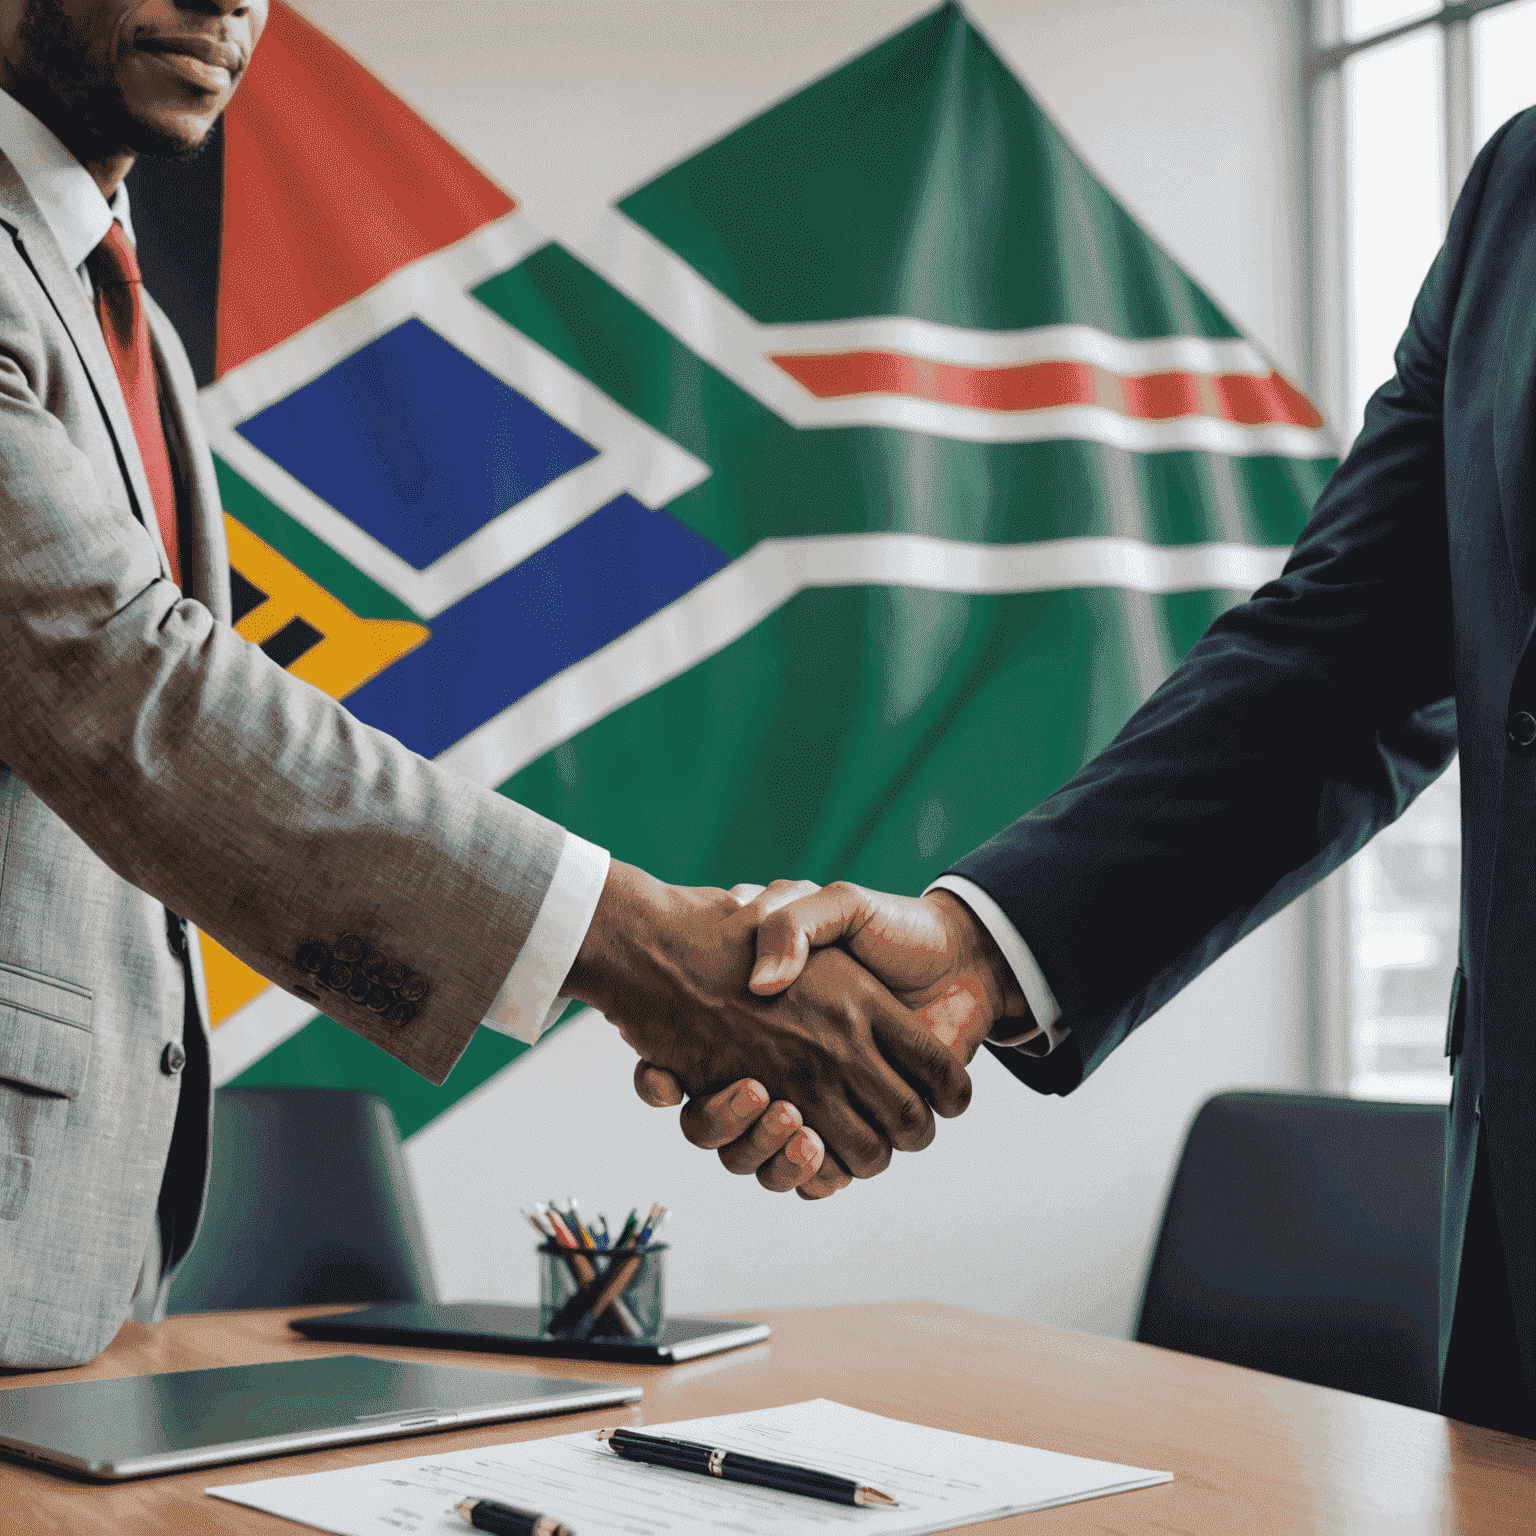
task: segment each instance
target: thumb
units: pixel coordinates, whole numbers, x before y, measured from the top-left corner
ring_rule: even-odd
[[[848,882],[840,881],[783,905],[765,917],[757,929],[756,944],[757,959],[749,981],[749,989],[760,996],[771,996],[786,989],[802,972],[811,950],[848,939],[868,921],[870,893]]]
[[[652,1107],[674,1107],[683,1103],[684,1095],[682,1086],[672,1074],[642,1058],[635,1066],[634,1083],[637,1094],[644,1102]]]

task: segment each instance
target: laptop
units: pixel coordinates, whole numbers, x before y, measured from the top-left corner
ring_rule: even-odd
[[[557,1379],[429,1362],[398,1361],[351,1354],[305,1360],[20,1387],[0,1391],[0,1452],[106,1482],[457,1426],[584,1410],[631,1402],[643,1395],[640,1386]]]
[[[289,1326],[311,1338],[355,1344],[377,1343],[526,1354],[644,1364],[672,1364],[766,1340],[771,1331],[767,1323],[675,1315],[666,1319],[656,1337],[631,1339],[620,1336],[595,1336],[582,1339],[556,1337],[542,1331],[539,1306],[478,1302],[452,1303],[380,1303],[349,1312],[293,1319]]]

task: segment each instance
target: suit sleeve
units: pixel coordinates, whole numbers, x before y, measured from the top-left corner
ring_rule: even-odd
[[[1330,481],[1280,578],[1220,618],[1107,748],[1058,792],[954,866],[1002,907],[1048,979],[1071,1035],[1043,1059],[1010,1049],[995,1053],[1016,1076],[1042,1092],[1068,1093],[1137,1027],[1237,941],[1351,856],[1443,770],[1456,750],[1450,584],[1445,502],[1442,402],[1448,339],[1470,236],[1502,133],[1481,153],[1397,351],[1395,376],[1373,396],[1355,446]]]
[[[326,695],[293,677],[159,575],[153,547],[119,493],[107,493],[47,405],[54,375],[20,273],[0,267],[0,758],[115,872],[193,922],[266,977],[306,999],[440,1083],[488,1012],[536,921],[565,843],[563,830],[515,803],[437,767],[363,724]]]

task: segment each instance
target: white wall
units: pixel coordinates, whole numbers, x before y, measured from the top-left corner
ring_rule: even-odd
[[[572,1193],[613,1215],[660,1197],[675,1208],[669,1302],[675,1310],[740,1309],[863,1299],[931,1298],[1108,1333],[1128,1333],[1173,1160],[1190,1114],[1211,1091],[1230,1086],[1302,1086],[1308,1069],[1303,925],[1288,913],[1226,957],[1068,1101],[1038,1099],[988,1058],[977,1063],[975,1105],[919,1157],[901,1157],[887,1175],[815,1206],[761,1192],[680,1141],[672,1114],[645,1110],[630,1092],[631,1054],[606,1023],[587,1015],[414,1138],[409,1148],[445,1296],[518,1299],[536,1293],[531,1236],[515,1214],[519,1202]],[[558,0],[301,0],[301,6],[506,185],[552,235],[578,236],[594,209],[927,8],[926,0],[662,0],[645,4]],[[1286,0],[974,0],[971,11],[1117,193],[1253,335],[1293,371],[1301,353],[1294,212],[1298,129],[1291,9]]]

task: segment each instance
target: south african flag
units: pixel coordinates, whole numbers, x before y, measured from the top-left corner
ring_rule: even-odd
[[[1057,787],[1106,740],[1224,606],[1276,573],[1333,464],[1333,445],[1315,409],[1099,182],[959,8],[945,5],[602,209],[579,247],[548,241],[518,203],[325,36],[280,3],[216,145],[190,165],[140,165],[131,184],[145,270],[193,352],[229,521],[239,631],[374,725],[672,881],[725,884],[788,873],[910,891]],[[433,1088],[208,944],[217,1080],[368,1086],[386,1095],[408,1134],[506,1065],[524,1047],[485,1030],[442,1089]]]

